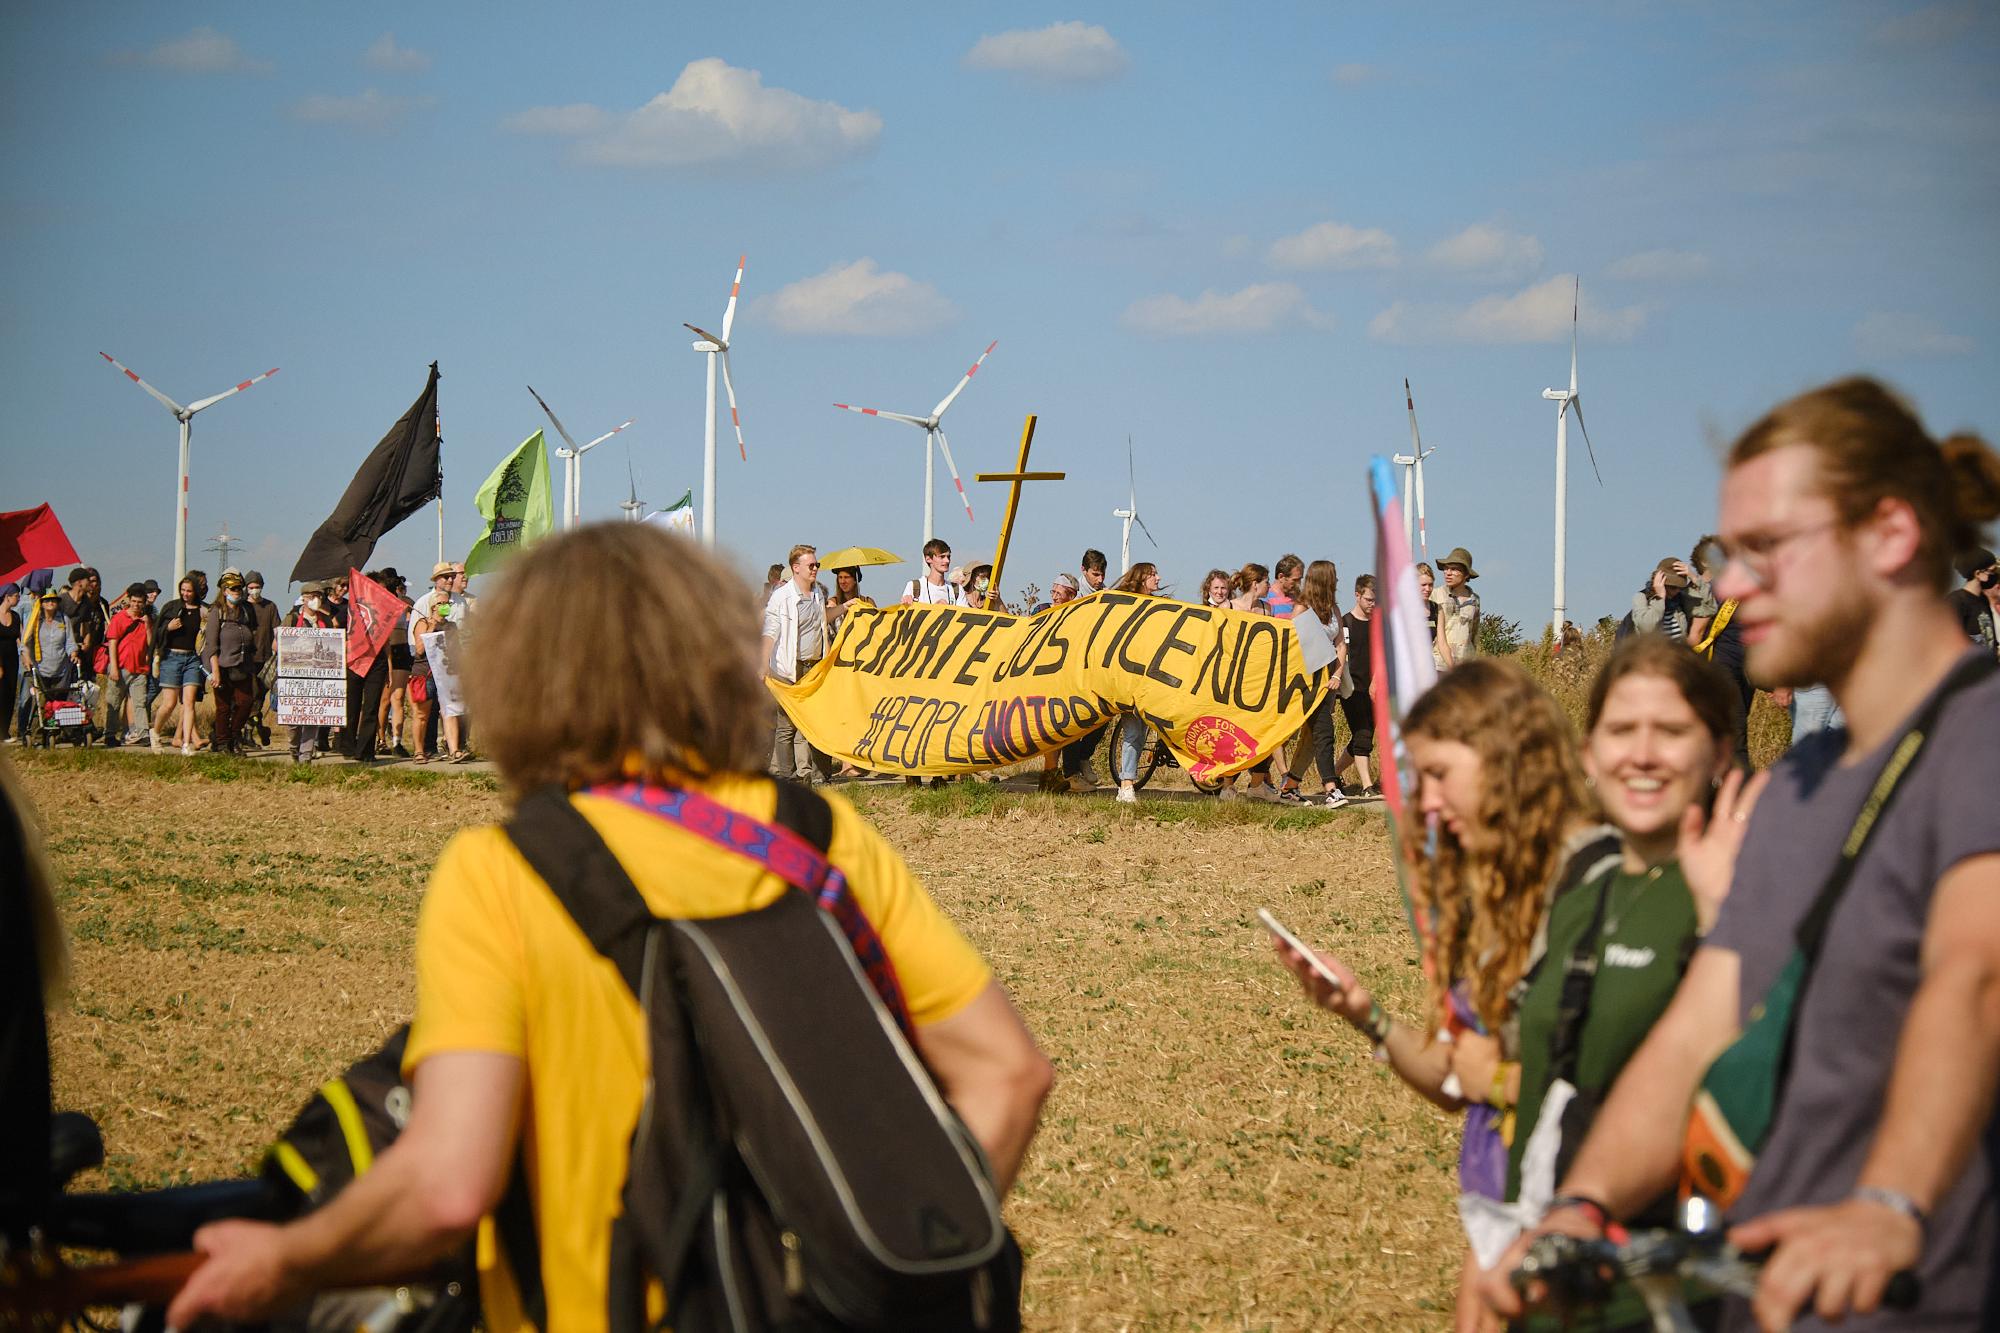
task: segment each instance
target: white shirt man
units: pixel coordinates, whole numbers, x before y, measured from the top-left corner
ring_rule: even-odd
[[[946,578],[951,561],[951,548],[940,539],[933,539],[924,546],[925,574],[906,585],[899,604],[960,606],[965,604],[963,589]]]
[[[790,565],[792,576],[771,593],[765,608],[763,641],[767,674],[792,684],[825,654],[826,639],[825,600],[817,582],[819,563],[813,546],[794,547]]]
[[[417,598],[410,611],[408,619],[408,642],[413,650],[421,649],[415,629],[416,621],[430,618],[434,607],[441,602],[450,604],[451,608],[448,618],[462,623],[464,615],[470,610],[470,599],[463,593],[455,590],[457,583],[457,567],[448,562],[440,562],[433,567],[432,589]]]

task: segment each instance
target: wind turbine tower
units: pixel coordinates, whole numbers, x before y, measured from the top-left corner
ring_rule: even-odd
[[[1130,534],[1135,522],[1150,542],[1157,550],[1157,543],[1139,515],[1136,506],[1136,481],[1131,438],[1128,434],[1128,503],[1125,508],[1112,510],[1112,516],[1121,520],[1121,574],[1131,568],[1130,551]]]
[[[625,512],[628,522],[636,523],[642,521],[645,502],[638,497],[636,491],[636,479],[628,446],[628,499],[620,504],[620,508]]]
[[[1577,369],[1577,332],[1580,283],[1579,279],[1573,281],[1572,329],[1572,355],[1568,389],[1544,389],[1542,398],[1557,403],[1554,552],[1553,631],[1559,640],[1566,622],[1565,577],[1566,563],[1567,419],[1573,412],[1584,437],[1588,456],[1600,487],[1602,483],[1581,409]]]
[[[941,428],[942,418],[955,399],[963,391],[997,345],[996,340],[991,342],[952,390],[924,417],[838,403],[833,404],[838,409],[901,422],[923,429],[926,433],[923,520],[923,538],[926,544],[934,537],[934,448],[942,452],[969,520],[973,518],[972,509],[949,450],[948,442]]]
[[[187,528],[191,423],[195,414],[278,373],[277,367],[237,384],[224,392],[193,402],[185,408],[152,386],[107,353],[100,352],[101,356],[171,412],[179,424],[179,466],[176,490],[176,518],[174,562],[170,576],[177,581],[187,569]]]
[[[706,356],[706,393],[704,423],[704,482],[702,540],[711,547],[716,543],[716,494],[715,395],[717,364],[719,358],[741,459],[747,462],[747,449],[744,442],[729,360],[730,338],[747,258],[746,254],[741,256],[723,318],[721,335],[717,336],[689,323],[683,324],[700,339],[692,344],[693,350]]]
[[[1415,558],[1428,562],[1427,535],[1425,528],[1425,496],[1423,476],[1423,462],[1436,448],[1425,450],[1421,444],[1409,381],[1405,378],[1406,402],[1412,442],[1411,454],[1394,454],[1392,462],[1404,469],[1404,516],[1406,532],[1406,545],[1413,551],[1421,551]]]

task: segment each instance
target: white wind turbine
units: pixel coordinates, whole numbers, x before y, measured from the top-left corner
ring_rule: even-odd
[[[1157,543],[1139,515],[1136,506],[1136,485],[1131,438],[1128,434],[1128,507],[1112,510],[1112,516],[1122,520],[1121,539],[1121,574],[1131,568],[1130,551],[1130,533],[1135,522],[1157,550]]]
[[[1412,551],[1420,552],[1416,558],[1428,562],[1427,535],[1425,528],[1425,494],[1423,476],[1423,460],[1435,452],[1435,448],[1425,449],[1421,444],[1409,382],[1405,377],[1406,400],[1412,443],[1411,454],[1394,454],[1392,462],[1404,469],[1404,511],[1406,543]]]
[[[642,520],[645,502],[636,495],[636,478],[628,445],[628,499],[619,506],[626,514],[628,522],[636,523]]]
[[[1566,621],[1565,586],[1566,555],[1567,418],[1573,412],[1584,437],[1588,456],[1600,486],[1602,482],[1581,410],[1577,371],[1577,332],[1580,283],[1578,278],[1573,285],[1572,324],[1572,354],[1568,389],[1544,389],[1541,397],[1559,404],[1556,431],[1555,519],[1553,629],[1559,641]]]
[[[278,373],[277,367],[237,384],[228,390],[183,407],[142,379],[107,353],[100,352],[101,356],[170,411],[179,423],[179,466],[176,491],[176,518],[174,562],[170,576],[177,580],[187,569],[187,534],[190,440],[192,419],[199,412]]]
[[[543,399],[530,385],[528,389],[565,443],[555,451],[564,462],[563,515],[563,530],[573,529],[580,521],[581,462],[583,454],[635,423],[631,418],[582,446],[577,445]]]
[[[704,420],[704,483],[702,540],[711,546],[715,545],[716,501],[715,395],[717,362],[719,357],[741,459],[748,462],[729,362],[730,336],[748,254],[739,257],[739,264],[723,318],[721,335],[717,336],[689,323],[683,324],[701,339],[692,345],[693,349],[706,355],[706,402]]]
[[[973,517],[972,509],[952,459],[947,440],[941,428],[942,417],[956,398],[965,388],[997,345],[997,340],[991,342],[952,390],[936,405],[928,416],[921,417],[840,403],[833,404],[838,409],[899,421],[922,429],[926,432],[923,533],[926,544],[934,537],[934,444],[941,450],[970,521]]]

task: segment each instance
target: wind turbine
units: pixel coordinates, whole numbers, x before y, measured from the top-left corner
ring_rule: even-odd
[[[934,461],[933,442],[941,450],[970,522],[973,517],[971,506],[949,451],[948,441],[941,428],[942,417],[980,368],[997,344],[996,340],[991,342],[952,390],[936,405],[928,416],[921,417],[840,403],[833,404],[838,409],[898,421],[923,429],[926,433],[924,492],[924,539],[927,544],[934,536]]]
[[[1601,488],[1602,482],[1581,410],[1577,371],[1577,332],[1580,278],[1573,281],[1572,328],[1572,355],[1568,390],[1544,389],[1541,397],[1559,404],[1556,429],[1555,525],[1553,622],[1554,632],[1559,640],[1566,621],[1565,588],[1567,460],[1566,420],[1573,411],[1583,434],[1589,459]]]
[[[748,254],[741,256],[722,322],[722,332],[719,337],[689,323],[683,324],[701,339],[692,345],[693,349],[706,355],[706,403],[704,419],[704,484],[702,540],[712,547],[715,543],[716,504],[715,393],[717,361],[719,357],[741,459],[747,462],[747,449],[744,443],[729,361],[730,336]]]
[[[1409,381],[1405,378],[1406,399],[1412,442],[1411,453],[1393,455],[1393,463],[1404,468],[1404,480],[1406,545],[1421,553],[1418,559],[1428,562],[1427,537],[1425,529],[1425,495],[1423,477],[1423,462],[1436,448],[1424,449],[1421,444]]]
[[[1157,543],[1136,510],[1136,485],[1131,438],[1128,434],[1128,504],[1126,508],[1112,510],[1112,516],[1122,520],[1121,543],[1121,574],[1131,568],[1130,551],[1130,532],[1135,522],[1157,550]]]
[[[567,530],[574,528],[580,520],[581,455],[635,423],[633,419],[629,419],[586,444],[578,446],[542,398],[530,385],[528,389],[565,443],[565,447],[555,450],[564,463],[563,528]]]
[[[237,384],[228,390],[183,407],[142,379],[107,353],[100,352],[101,356],[170,411],[179,423],[179,465],[176,502],[177,508],[174,563],[171,576],[177,580],[187,569],[187,498],[189,486],[189,450],[192,418],[199,412],[278,373],[277,367]]]
[[[628,499],[619,506],[626,513],[628,522],[636,523],[642,520],[645,502],[638,497],[636,491],[636,480],[628,445]]]

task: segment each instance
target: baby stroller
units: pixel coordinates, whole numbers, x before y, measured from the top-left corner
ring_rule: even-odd
[[[31,692],[26,743],[48,748],[62,740],[79,747],[87,747],[92,735],[91,712],[97,701],[98,688],[93,682],[78,682],[73,664],[65,661],[59,674],[51,678],[34,669],[28,671]]]

